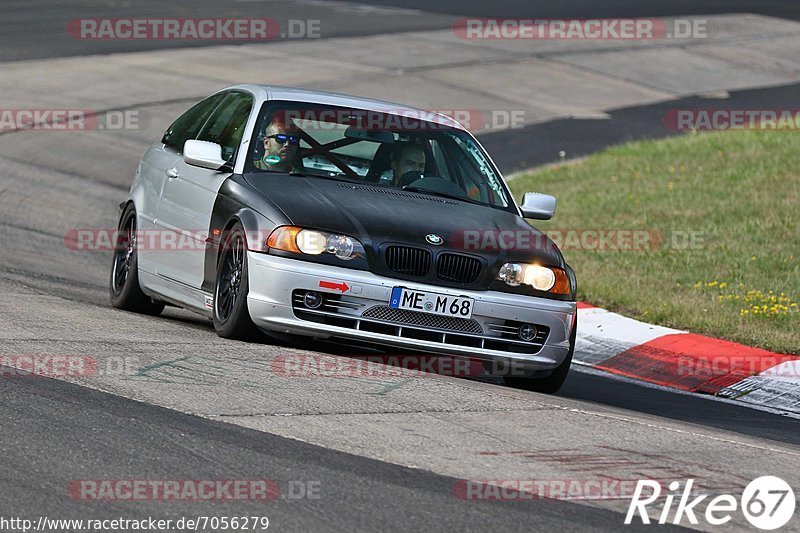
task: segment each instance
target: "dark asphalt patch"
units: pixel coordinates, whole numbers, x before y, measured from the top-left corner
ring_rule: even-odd
[[[797,109],[800,98],[800,83],[774,87],[730,92],[729,97],[725,99],[694,96],[651,105],[629,107],[605,112],[611,117],[607,119],[560,119],[515,129],[509,129],[480,136],[480,140],[502,172],[509,173],[559,161],[559,151],[565,151],[567,159],[582,157],[611,146],[637,140],[666,138],[684,133],[670,129],[664,124],[664,118],[668,112],[676,110],[707,109],[787,109],[792,110]]]

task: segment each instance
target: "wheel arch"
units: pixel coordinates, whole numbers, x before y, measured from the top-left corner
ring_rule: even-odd
[[[216,276],[217,264],[225,236],[237,222],[241,224],[244,230],[248,250],[265,250],[266,240],[269,234],[276,225],[271,221],[251,208],[235,202],[229,198],[219,197],[211,219],[211,225],[207,242],[204,267],[204,278],[202,287],[204,291],[213,293]]]

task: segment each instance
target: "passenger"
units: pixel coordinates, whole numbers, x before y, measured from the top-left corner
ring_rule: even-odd
[[[390,167],[393,173],[393,185],[405,186],[423,175],[426,165],[426,156],[423,148],[418,145],[409,143],[395,145],[390,157]]]
[[[264,143],[264,152],[261,159],[253,161],[257,169],[285,172],[299,169],[299,146],[300,138],[299,131],[293,124],[287,125],[282,116],[275,115],[265,130]]]

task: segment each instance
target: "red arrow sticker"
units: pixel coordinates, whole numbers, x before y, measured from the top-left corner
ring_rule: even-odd
[[[319,281],[319,287],[328,289],[339,290],[343,293],[349,290],[350,287],[344,282]]]

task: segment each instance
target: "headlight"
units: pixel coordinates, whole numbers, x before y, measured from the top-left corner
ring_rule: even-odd
[[[331,254],[342,260],[350,260],[356,257],[365,255],[363,247],[359,241],[348,236],[290,226],[282,226],[274,230],[267,240],[267,247],[280,250],[311,255]]]
[[[310,230],[301,230],[296,236],[296,244],[302,253],[313,255],[319,255],[326,251],[327,236],[321,232]]]
[[[570,289],[569,280],[565,271],[559,268],[552,268],[534,264],[506,263],[500,269],[498,275],[498,279],[510,286],[518,286],[522,284],[528,285],[539,291],[551,292],[559,294],[570,294]]]
[[[555,283],[555,273],[549,268],[536,265],[528,265],[525,269],[523,284],[524,283],[531,286],[538,290],[547,291],[553,287]]]
[[[518,286],[524,281],[523,270],[524,270],[522,265],[517,263],[506,263],[501,268],[497,277],[502,281],[511,286]]]
[[[334,234],[327,237],[326,246],[326,251],[333,254],[340,259],[347,260],[351,259],[353,256],[355,245],[355,240],[348,236]]]

